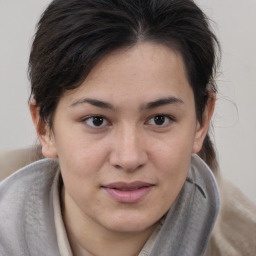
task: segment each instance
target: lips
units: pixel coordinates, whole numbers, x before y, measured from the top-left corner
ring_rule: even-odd
[[[141,200],[150,192],[154,185],[149,183],[138,181],[137,181],[130,183],[120,182],[112,183],[102,187],[108,194],[111,198],[119,202],[124,203],[135,203]]]

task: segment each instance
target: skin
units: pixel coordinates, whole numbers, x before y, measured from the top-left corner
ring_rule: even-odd
[[[50,130],[47,124],[42,124],[34,101],[30,105],[31,112],[42,146],[43,154],[50,158],[58,157],[64,184],[62,193],[63,217],[70,243],[75,255],[84,255],[84,248],[95,255],[137,255],[161,218],[173,204],[185,181],[189,167],[191,154],[196,153],[201,149],[203,141],[208,129],[215,102],[214,95],[209,101],[204,112],[202,125],[197,121],[193,93],[187,79],[182,58],[178,53],[163,45],[151,43],[140,43],[131,48],[118,50],[103,58],[92,70],[82,85],[75,90],[64,93],[58,104],[54,117],[53,130]],[[152,184],[150,191],[140,201],[133,203],[125,203],[119,202],[110,196],[102,186],[119,181],[127,182],[140,181]],[[95,124],[90,116],[100,116],[104,118]],[[156,122],[156,115],[160,122]]]

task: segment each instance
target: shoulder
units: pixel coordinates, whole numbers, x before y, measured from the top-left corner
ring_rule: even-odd
[[[40,155],[40,150],[39,146],[35,147],[31,147],[25,148],[6,151],[0,152],[0,181],[7,177],[19,169],[35,161],[43,158],[41,153]]]
[[[54,159],[44,159],[33,163],[17,171],[5,179],[0,183],[0,205],[4,200],[9,199],[11,195],[15,195],[15,197],[20,196],[25,196],[26,194],[38,189],[49,186],[49,181],[53,178],[58,167],[58,162]]]
[[[221,198],[221,206],[219,215],[215,226],[212,235],[208,249],[207,256],[215,255],[231,255],[235,256],[246,255],[244,256],[256,255],[256,205],[252,202],[236,187],[228,180],[219,173],[217,176],[217,180],[219,187]]]
[[[54,177],[58,168],[58,163],[56,160],[44,159],[33,163],[19,170],[4,180],[0,184],[0,235],[1,239],[0,246],[0,254],[3,252],[8,252],[8,255],[29,255],[26,253],[30,252],[29,243],[34,244],[33,249],[39,241],[39,234],[35,234],[40,230],[45,230],[49,227],[53,226],[54,221],[51,212],[50,194]],[[45,239],[42,236],[40,239]]]

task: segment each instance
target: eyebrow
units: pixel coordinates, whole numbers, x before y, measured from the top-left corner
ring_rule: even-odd
[[[88,98],[83,98],[85,99],[80,99],[72,103],[70,106],[73,107],[81,104],[88,103],[94,106],[101,108],[110,109],[114,109],[114,106],[111,104],[100,100]]]
[[[166,105],[173,104],[184,104],[184,102],[179,98],[175,97],[171,96],[173,97],[162,98],[158,99],[158,100],[147,103],[144,107],[143,105],[143,109],[151,109]]]
[[[184,102],[180,99],[176,97],[170,96],[172,97],[162,98],[158,99],[154,101],[146,103],[147,104],[143,105],[141,109],[151,109],[166,105],[173,104],[183,104]],[[70,106],[71,107],[73,107],[82,104],[87,103],[100,108],[109,109],[113,110],[116,109],[113,105],[107,102],[100,100],[88,98],[83,98],[85,99],[79,99],[73,102]]]

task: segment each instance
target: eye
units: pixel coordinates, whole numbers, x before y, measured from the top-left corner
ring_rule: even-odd
[[[174,117],[173,119],[172,117],[167,115],[159,114],[160,115],[156,115],[151,118],[147,121],[147,124],[156,126],[160,127],[164,127],[169,125],[171,121],[174,121]]]
[[[100,128],[104,127],[108,125],[108,121],[102,116],[90,116],[83,119],[83,123],[84,122],[89,126],[95,128]]]

